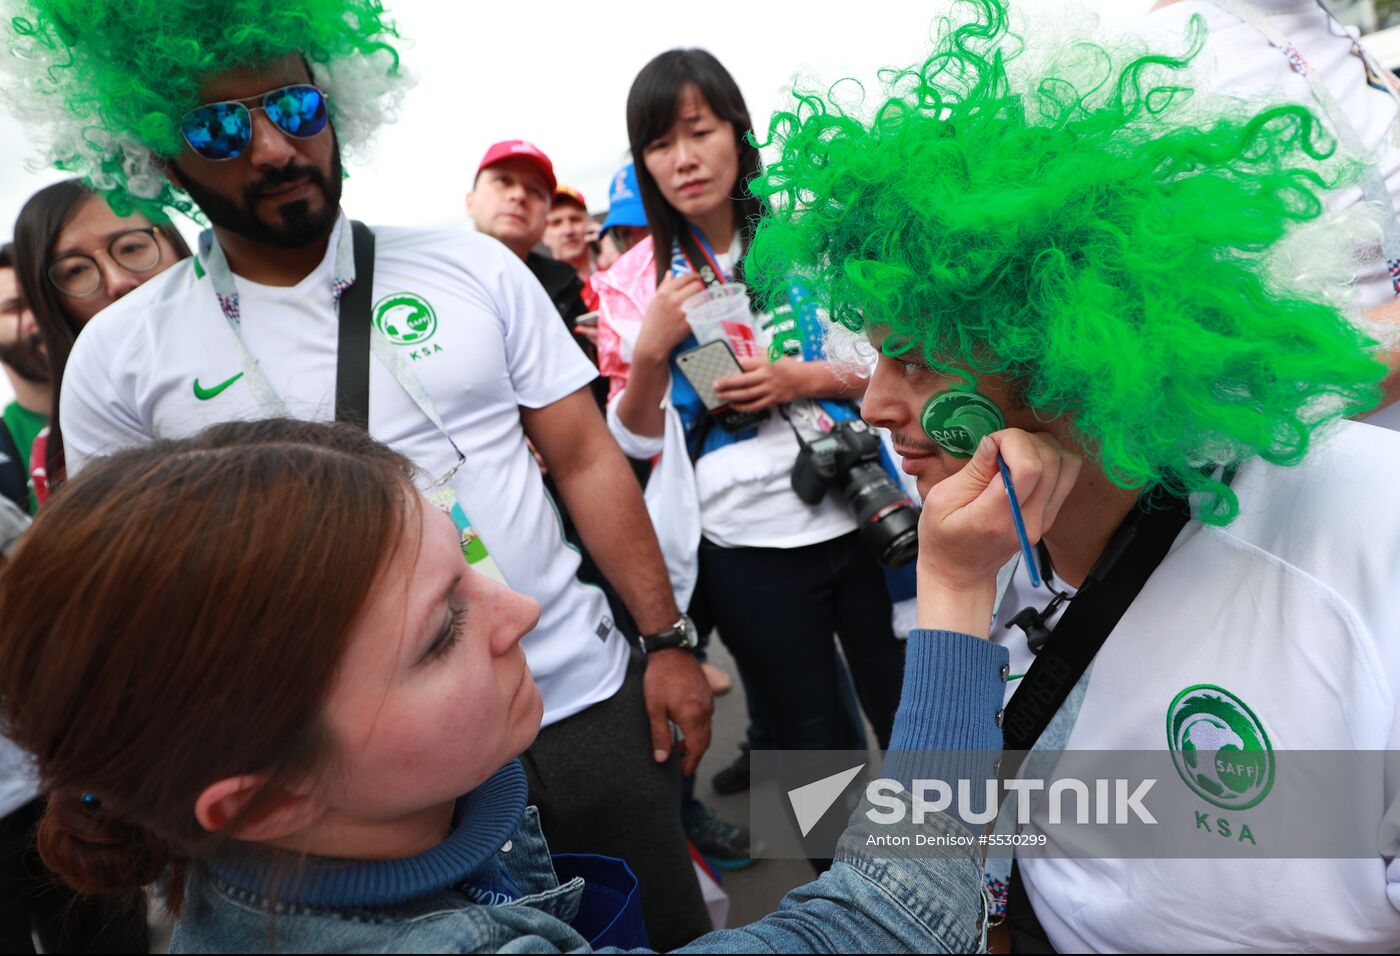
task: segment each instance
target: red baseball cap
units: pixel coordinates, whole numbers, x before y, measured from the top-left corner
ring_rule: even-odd
[[[489,148],[478,167],[477,176],[488,167],[507,159],[516,158],[522,159],[534,165],[546,180],[548,192],[553,195],[557,185],[552,163],[546,155],[530,142],[522,140],[509,140],[494,144]]]
[[[583,195],[577,190],[572,187],[562,184],[557,186],[554,196],[553,205],[557,207],[562,202],[572,202],[581,208],[584,212],[588,212],[588,207]]]

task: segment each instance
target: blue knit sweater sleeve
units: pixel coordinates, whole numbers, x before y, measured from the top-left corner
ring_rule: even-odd
[[[900,706],[897,714],[884,775],[901,780],[909,777],[908,761],[913,754],[983,751],[1000,751],[1004,742],[998,718],[1002,709],[1009,653],[1006,649],[987,640],[958,632],[918,629],[910,632]]]
[[[853,814],[830,869],[816,881],[791,892],[773,915],[750,925],[704,935],[680,952],[734,953],[745,952],[972,952],[980,946],[980,920],[983,912],[981,851],[973,839],[956,845],[947,855],[882,850],[897,843],[876,843],[908,832],[915,824],[878,824],[863,808]],[[1002,705],[1009,652],[987,641],[957,632],[914,630],[907,646],[904,683],[890,750],[880,776],[906,782],[918,779],[983,781],[994,775],[1003,740],[996,716]],[[916,826],[922,836],[966,836],[968,827],[950,814],[934,814]]]

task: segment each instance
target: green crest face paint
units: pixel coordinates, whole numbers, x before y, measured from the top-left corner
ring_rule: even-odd
[[[945,391],[931,397],[925,405],[921,417],[921,426],[926,435],[952,456],[964,459],[971,457],[984,437],[1006,427],[1004,419],[998,406],[989,399],[977,392]]]

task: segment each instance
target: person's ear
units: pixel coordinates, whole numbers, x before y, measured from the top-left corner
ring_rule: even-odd
[[[465,199],[465,208],[468,216],[472,216],[473,210],[473,204],[474,190],[467,192]]]
[[[263,795],[268,779],[268,774],[245,774],[221,779],[205,787],[196,800],[195,815],[201,826],[212,833],[228,831],[228,835],[244,841],[265,842],[282,838],[303,830],[320,818],[326,809],[314,795],[282,789]],[[250,815],[243,816],[254,799],[262,794],[259,807]],[[236,822],[234,829],[227,829]]]

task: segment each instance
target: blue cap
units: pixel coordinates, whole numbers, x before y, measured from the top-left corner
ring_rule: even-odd
[[[609,192],[609,209],[600,231],[600,235],[613,226],[623,226],[646,227],[648,223],[637,181],[634,164],[629,163],[615,174]]]

